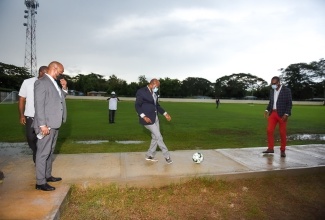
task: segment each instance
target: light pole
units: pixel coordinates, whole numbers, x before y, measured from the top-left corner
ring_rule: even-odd
[[[28,21],[22,25],[26,26],[26,33],[25,52],[24,67],[29,71],[31,75],[37,76],[37,68],[36,47],[36,21],[35,16],[37,13],[37,8],[39,7],[39,3],[35,0],[25,0],[25,4],[28,10],[24,10],[24,14],[25,12],[24,18]]]

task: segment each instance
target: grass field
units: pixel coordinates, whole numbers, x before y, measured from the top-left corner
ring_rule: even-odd
[[[164,117],[160,117],[161,130],[166,144],[170,150],[197,149],[235,148],[248,147],[257,147],[266,146],[266,127],[267,121],[263,116],[266,105],[240,104],[221,104],[218,110],[213,103],[185,103],[163,102],[161,104],[172,117],[172,122],[167,122]],[[68,114],[68,120],[61,128],[55,153],[122,152],[147,151],[150,141],[150,133],[138,123],[138,119],[134,107],[134,102],[126,101],[121,101],[118,106],[115,124],[108,124],[108,117],[107,102],[98,100],[67,100]],[[288,134],[325,134],[325,106],[294,106],[288,124]],[[24,127],[18,123],[18,108],[16,104],[0,105],[0,111],[2,116],[0,128],[0,142],[25,142]],[[288,141],[288,145],[325,143],[325,140],[296,140]],[[81,144],[75,142],[82,140],[110,140],[106,143],[96,144]],[[124,140],[145,141],[140,144],[121,144],[114,141],[126,141]],[[275,137],[279,137],[278,130]]]
[[[325,179],[324,172],[294,176],[271,176],[262,178],[244,179],[229,181],[206,178],[194,179],[186,183],[169,185],[164,187],[150,188],[119,187],[115,185],[99,185],[89,188],[73,184],[66,208],[60,219],[236,219],[323,219],[325,215],[324,209],[325,203]],[[161,116],[161,130],[169,150],[257,147],[266,146],[266,128],[267,122],[263,116],[266,105],[238,104],[221,104],[218,110],[213,103],[185,103],[163,102],[161,104],[172,117],[172,121],[168,122]],[[116,119],[116,124],[108,124],[107,102],[96,100],[67,100],[68,114],[68,122],[61,127],[57,146],[56,153],[78,153],[123,152],[146,151],[150,141],[150,134],[138,121],[133,102],[123,101],[119,103]],[[325,106],[294,106],[288,124],[288,135],[297,134],[325,134]],[[0,124],[0,142],[25,142],[24,127],[19,124],[17,105],[0,105],[0,111],[2,118]],[[325,140],[290,140],[287,145],[314,144],[325,144]],[[93,144],[79,144],[75,142],[83,140],[109,140],[109,143]],[[145,141],[141,144],[121,144],[114,142],[127,140]]]
[[[324,219],[325,215],[325,177],[324,172],[318,173],[305,174],[297,176],[270,176],[262,178],[240,179],[229,181],[206,178],[194,179],[188,182],[181,184],[176,184],[158,188],[121,188],[114,185],[98,185],[97,187],[87,188],[77,185],[73,187],[65,210],[61,216],[61,220],[80,219],[190,219],[298,219],[303,220],[320,219]]]

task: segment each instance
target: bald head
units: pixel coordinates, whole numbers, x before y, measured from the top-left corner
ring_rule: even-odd
[[[160,83],[159,80],[158,80],[154,78],[155,79],[152,79],[148,85],[148,87],[149,87],[151,91],[156,92],[157,92],[159,87],[160,87]]]
[[[154,79],[151,80],[149,84],[149,85],[153,86],[151,88],[155,86],[158,87],[160,86],[160,84],[159,80],[158,80],[154,78]]]
[[[48,74],[54,78],[54,79],[58,79],[56,78],[61,74],[63,74],[64,70],[64,68],[62,64],[56,61],[51,62],[48,66]]]

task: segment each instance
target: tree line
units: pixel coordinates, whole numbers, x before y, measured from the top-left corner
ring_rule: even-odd
[[[261,78],[248,73],[235,73],[230,75],[226,75],[219,78],[213,83],[206,79],[199,77],[189,77],[181,81],[177,79],[172,79],[168,77],[160,79],[160,88],[159,93],[161,97],[177,98],[194,97],[229,98],[241,99],[247,96],[254,96],[258,99],[268,99],[270,87],[268,82]],[[318,61],[313,61],[309,63],[298,63],[289,65],[287,68],[281,68],[279,75],[283,84],[287,85],[292,91],[293,100],[302,100],[325,97],[325,61],[323,58]],[[93,73],[86,75],[80,74],[73,77],[65,74],[65,78],[68,82],[69,90],[81,91],[84,95],[91,91],[100,91],[110,93],[114,91],[120,96],[133,97],[138,89],[149,84],[144,74],[138,77],[138,82],[127,83],[127,81],[119,78],[115,75],[110,75],[107,80],[103,75]],[[32,77],[26,68],[3,63],[0,62],[0,91],[18,91],[24,79]]]

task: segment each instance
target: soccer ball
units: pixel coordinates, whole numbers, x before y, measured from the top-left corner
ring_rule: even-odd
[[[194,163],[198,163],[198,164],[202,162],[204,158],[202,153],[197,152],[193,154],[192,159]]]

